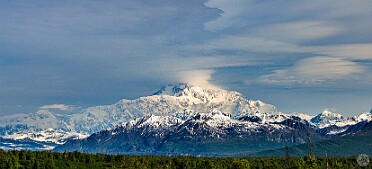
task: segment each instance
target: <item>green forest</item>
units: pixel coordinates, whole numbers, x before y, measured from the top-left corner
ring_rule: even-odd
[[[60,168],[87,168],[91,169],[98,168],[131,168],[136,169],[140,168],[159,169],[171,169],[175,168],[180,169],[187,169],[191,168],[204,169],[217,169],[221,168],[226,169],[266,168],[327,168],[327,162],[328,164],[328,168],[343,168],[347,169],[354,168],[372,168],[371,164],[365,167],[360,167],[357,162],[355,157],[323,157],[319,158],[299,157],[253,157],[231,158],[189,157],[191,156],[142,156],[120,155],[94,154],[88,154],[77,152],[71,152],[59,153],[47,151],[27,151],[23,150],[19,151],[15,150],[7,151],[0,150],[0,169],[27,168],[34,169],[43,168],[47,169]]]

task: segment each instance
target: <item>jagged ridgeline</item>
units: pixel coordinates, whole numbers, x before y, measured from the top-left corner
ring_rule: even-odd
[[[12,146],[18,148],[15,140],[19,142],[26,141],[39,144],[45,149],[49,149],[59,146],[54,151],[79,151],[92,153],[155,154],[178,155],[186,154],[191,155],[224,156],[246,155],[251,153],[305,143],[307,139],[307,133],[310,133],[312,140],[317,141],[338,137],[359,131],[365,124],[372,119],[371,113],[363,113],[354,117],[345,118],[340,115],[327,110],[314,117],[302,113],[286,114],[278,111],[274,106],[258,100],[251,100],[246,98],[238,92],[228,91],[216,88],[208,89],[182,83],[175,85],[167,85],[151,96],[141,97],[134,100],[122,100],[112,105],[91,107],[70,115],[62,115],[44,110],[29,114],[21,114],[5,117],[0,120],[0,133],[3,137],[3,141],[0,140],[0,147],[8,148]]]

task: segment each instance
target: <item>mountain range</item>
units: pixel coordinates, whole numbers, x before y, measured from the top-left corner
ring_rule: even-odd
[[[0,148],[7,149],[54,149],[54,151],[72,151],[76,150],[89,153],[134,154],[179,155],[226,156],[246,155],[280,148],[286,145],[293,146],[301,145],[306,142],[309,134],[314,142],[319,142],[346,137],[362,130],[365,125],[372,120],[372,112],[366,112],[356,116],[346,118],[339,114],[326,110],[315,116],[300,113],[286,114],[277,110],[275,106],[256,100],[247,99],[241,93],[214,88],[203,88],[182,83],[174,85],[166,85],[153,95],[131,100],[123,99],[112,105],[91,107],[68,115],[54,113],[48,110],[40,110],[35,113],[4,116],[0,118]]]
[[[340,137],[323,140],[318,142],[314,142],[312,145],[313,153],[317,156],[357,156],[361,154],[365,154],[372,155],[372,152],[369,150],[372,150],[372,121],[365,123],[361,129],[351,134]],[[296,145],[288,148],[288,153],[292,156],[303,156],[307,155],[308,151],[308,144],[301,144],[300,145]],[[280,148],[278,149],[268,150],[250,154],[250,156],[284,156],[285,148]]]

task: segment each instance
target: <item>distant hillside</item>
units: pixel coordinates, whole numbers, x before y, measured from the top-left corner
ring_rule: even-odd
[[[326,140],[314,143],[312,145],[315,156],[325,156],[327,151],[328,156],[354,156],[362,154],[366,154],[372,156],[372,122],[368,122],[370,123],[366,123],[360,131],[353,134],[342,137]],[[304,156],[308,154],[308,144],[301,144],[293,147],[289,147],[289,152],[291,156]],[[270,150],[257,153],[251,154],[251,156],[285,156],[285,148],[279,148],[281,149]]]

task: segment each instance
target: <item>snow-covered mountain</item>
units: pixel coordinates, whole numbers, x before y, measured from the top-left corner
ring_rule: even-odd
[[[197,112],[210,112],[214,110],[218,110],[237,118],[247,115],[257,116],[264,120],[273,121],[280,120],[284,115],[277,111],[275,106],[258,101],[245,99],[242,95],[236,92],[231,92],[220,89],[205,89],[198,87],[191,86],[182,83],[177,85],[167,85],[153,95],[139,98],[134,100],[128,100],[124,99],[112,105],[91,107],[71,115],[63,115],[54,113],[44,110],[40,110],[34,114],[21,114],[2,117],[0,121],[0,126],[10,128],[16,126],[24,126],[24,128],[37,130],[44,130],[48,128],[60,129],[66,131],[73,131],[81,133],[92,133],[111,128],[133,119],[151,115],[176,115],[181,118],[186,118],[191,114]],[[3,135],[9,130],[1,130]]]
[[[74,139],[83,139],[87,137],[88,137],[88,135],[72,132],[68,132],[60,130],[55,130],[52,128],[48,128],[48,129],[41,131],[32,132],[24,133],[15,133],[17,134],[3,136],[4,140],[5,139],[22,140],[27,139],[36,141],[41,142],[53,143],[60,144],[64,144],[67,140]]]
[[[329,127],[327,126],[334,125],[343,125],[346,119],[341,115],[337,113],[335,113],[329,110],[324,110],[323,112],[319,114],[312,118],[311,118],[310,122],[316,126],[320,128]]]
[[[17,114],[6,116],[2,116],[0,119],[0,136],[3,135],[10,135],[16,133],[21,133],[25,131],[28,132],[30,131],[33,132],[45,130],[49,128],[62,128],[63,125],[62,125],[65,117],[62,115],[56,114],[47,110],[39,110],[35,113],[23,114]]]
[[[119,153],[128,154],[145,154],[180,155],[184,154],[193,155],[208,155],[219,156],[234,155],[234,153],[250,153],[280,147],[286,144],[291,145],[305,142],[307,133],[306,130],[297,129],[281,124],[245,121],[244,119],[238,120],[227,114],[216,111],[208,113],[196,113],[192,114],[186,119],[181,119],[175,116],[159,116],[153,115],[130,121],[123,124],[114,129],[106,130],[96,133],[85,139],[81,140],[72,140],[63,145],[53,149],[60,152],[77,150],[90,153],[102,153],[102,152],[115,154]]]
[[[80,134],[80,133],[61,131],[63,130],[55,130],[52,128],[45,129],[47,130],[28,132],[29,133],[23,132],[15,133],[11,135],[7,135],[3,136],[0,140],[0,147],[3,149],[34,149],[39,150],[37,149],[46,150],[50,150],[57,146],[57,145],[61,145],[65,143],[70,140],[83,139],[89,136],[89,135]],[[5,144],[2,147],[1,144]]]
[[[78,112],[67,115],[54,113],[47,110],[40,110],[35,113],[5,116],[0,118],[0,137],[4,137],[8,139],[16,139],[22,137],[37,141],[41,141],[32,136],[41,133],[47,133],[50,127],[55,131],[65,132],[68,134],[62,135],[56,135],[49,141],[60,144],[67,140],[66,136],[72,136],[69,138],[81,138],[82,135],[89,135],[101,131],[109,129],[113,129],[124,124],[133,123],[137,120],[151,117],[150,120],[154,120],[163,128],[163,126],[172,126],[184,124],[198,114],[202,117],[212,115],[212,119],[216,118],[216,120],[201,119],[207,124],[202,127],[214,126],[216,128],[225,128],[230,125],[237,129],[244,130],[238,127],[248,125],[259,126],[264,130],[263,134],[267,134],[274,126],[279,126],[289,131],[293,129],[303,131],[311,130],[320,135],[329,137],[338,136],[339,133],[347,134],[349,127],[372,119],[371,113],[364,113],[358,116],[348,118],[344,118],[340,115],[327,110],[314,117],[302,113],[285,114],[278,111],[275,106],[263,102],[258,100],[251,100],[246,98],[241,94],[237,92],[224,90],[216,88],[209,89],[190,85],[183,83],[173,85],[169,85],[165,86],[152,95],[130,100],[123,99],[112,105],[90,107]],[[217,115],[217,112],[223,113],[223,116]]]
[[[343,136],[352,133],[356,132],[361,129],[364,125],[365,124],[371,121],[372,121],[372,114],[367,112],[362,113],[358,115],[346,118],[339,114],[331,111],[332,110],[327,109],[326,110],[310,119],[310,124],[315,128],[317,133],[327,138],[332,137]]]
[[[321,113],[316,116],[311,118],[310,120],[311,124],[317,127],[318,128],[324,128],[332,126],[343,127],[357,124],[358,123],[365,121],[368,122],[372,120],[372,113],[365,112],[360,114],[359,115],[346,118],[343,117],[343,116],[328,109],[326,109]]]
[[[151,115],[162,116],[166,116],[170,115],[175,116],[180,119],[186,119],[192,114],[198,112],[209,112],[216,110],[223,112],[237,118],[249,115],[260,117],[264,121],[274,121],[279,120],[283,117],[282,113],[278,112],[274,106],[262,102],[245,99],[242,95],[236,92],[231,92],[220,89],[206,89],[182,83],[175,85],[167,85],[151,96],[141,97],[134,100],[129,100],[123,99],[112,105],[91,107],[70,115],[66,115],[54,113],[47,110],[39,110],[35,113],[23,114],[19,114],[1,117],[0,122],[0,136],[16,139],[21,135],[26,136],[30,133],[45,132],[48,128],[52,128],[57,131],[71,132],[71,137],[77,137],[78,134],[91,134],[96,132],[114,127],[128,121]],[[37,141],[33,136],[28,138]]]

